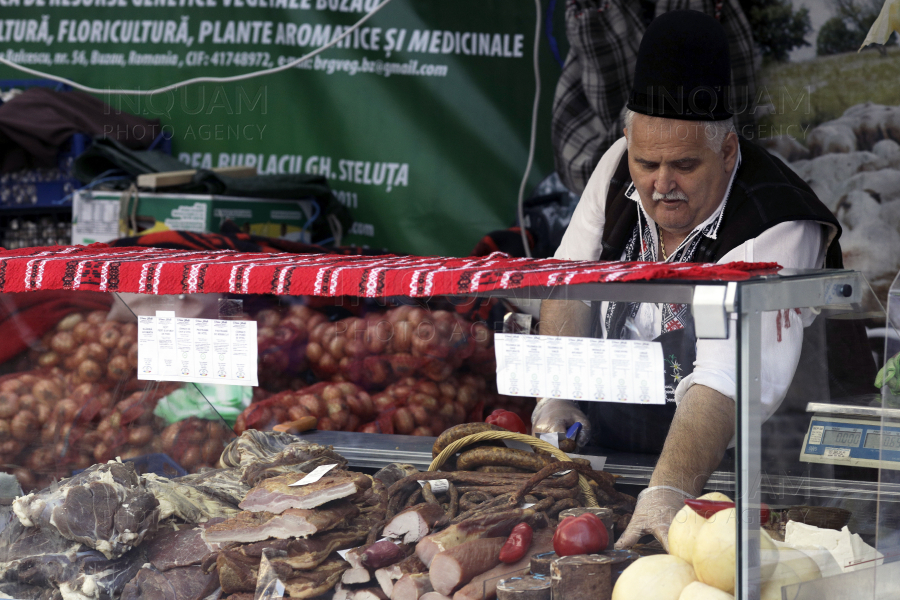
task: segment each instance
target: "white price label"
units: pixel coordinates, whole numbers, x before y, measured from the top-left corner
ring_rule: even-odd
[[[840,459],[849,458],[851,450],[848,448],[844,448],[826,447],[824,451],[824,458],[838,458]]]
[[[635,340],[615,340],[507,334],[496,334],[494,338],[497,369],[497,382],[498,392],[505,395],[562,398],[575,400],[600,401],[645,404],[665,404],[665,364],[660,343]]]
[[[324,475],[338,465],[336,464],[327,465],[319,466],[300,480],[292,484],[288,484],[291,486],[300,486],[312,484],[320,480]]]
[[[443,493],[449,490],[449,481],[446,479],[436,479],[438,480],[422,481],[423,480],[418,481],[419,485],[424,488],[425,483],[431,483],[431,489],[434,494]]]
[[[251,321],[180,318],[170,311],[157,311],[156,316],[138,316],[138,380],[189,382],[254,386],[258,386],[257,365],[258,352],[256,322]]]

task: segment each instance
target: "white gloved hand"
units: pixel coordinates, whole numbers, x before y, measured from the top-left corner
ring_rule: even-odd
[[[677,488],[668,486],[654,486],[646,489],[639,494],[634,514],[628,526],[614,546],[618,549],[632,548],[645,534],[652,534],[668,552],[668,532],[670,525],[676,514],[684,505],[684,500],[688,498],[693,499],[693,496]]]
[[[537,404],[532,414],[532,433],[537,436],[542,433],[564,433],[576,422],[582,423],[582,428],[576,438],[577,446],[584,446],[589,443],[591,435],[590,423],[585,414],[572,401],[552,398],[543,398],[538,400]]]

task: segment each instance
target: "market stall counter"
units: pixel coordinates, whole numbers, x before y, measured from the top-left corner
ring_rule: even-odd
[[[861,275],[850,271],[787,272],[772,264],[586,263],[489,257],[461,259],[198,252],[93,245],[0,252],[0,362],[0,457],[5,471],[16,477],[0,507],[0,591],[15,598],[251,597],[468,599],[627,598],[773,597],[823,578],[834,581],[881,571],[888,582],[899,487],[892,481],[892,421],[875,384],[877,362],[891,364],[890,348],[871,350],[866,331],[891,326]],[[659,456],[595,439],[575,450],[578,429],[529,437],[534,400],[550,397],[594,405],[614,405],[638,416],[617,423],[623,431],[650,418],[690,375],[658,342],[640,335],[626,341],[539,335],[533,306],[546,298],[611,304],[662,303],[692,318],[698,365],[714,356],[733,387],[735,436],[719,468],[706,479],[702,500],[686,499],[662,545],[648,536],[630,550],[612,547],[631,521],[637,494],[649,485]],[[771,356],[797,365],[783,378],[772,377]],[[887,368],[877,384],[891,389]]]

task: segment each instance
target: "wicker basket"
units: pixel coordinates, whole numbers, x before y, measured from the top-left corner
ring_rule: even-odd
[[[533,448],[542,450],[552,455],[562,461],[571,461],[570,457],[564,452],[548,443],[532,436],[503,431],[487,431],[464,437],[450,444],[433,460],[429,466],[428,471],[437,471],[444,463],[448,459],[467,445],[481,442],[501,440],[510,440],[528,444]],[[590,486],[588,479],[583,475],[579,473],[579,483],[585,504],[589,507],[599,507],[596,497]]]

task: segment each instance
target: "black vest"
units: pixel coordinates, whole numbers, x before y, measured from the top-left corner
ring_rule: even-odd
[[[838,239],[841,233],[840,225],[832,213],[816,196],[806,183],[781,161],[753,143],[740,138],[741,163],[733,183],[716,239],[703,237],[692,262],[716,262],[733,249],[778,224],[791,221],[811,220],[824,225],[828,236],[828,246],[825,262],[827,268],[842,268],[842,260]],[[650,406],[601,402],[583,402],[582,406],[593,425],[595,445],[620,451],[660,453],[676,408],[674,403]],[[606,225],[603,230],[601,260],[619,260],[637,224],[636,202],[624,196],[631,182],[626,150],[611,180],[606,203]],[[664,334],[655,339],[663,344],[664,356],[676,358],[680,368],[676,375],[683,377],[692,372],[696,353],[696,340],[692,322],[685,329]],[[592,335],[600,337],[600,302],[592,305]],[[667,364],[666,386],[677,386],[677,380]],[[617,324],[611,331],[620,331]]]

